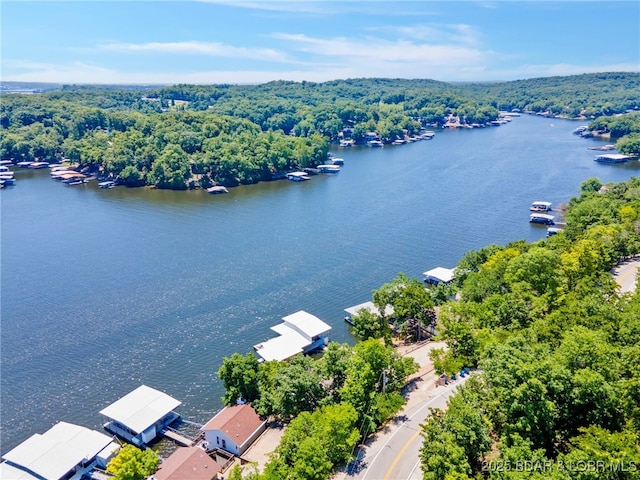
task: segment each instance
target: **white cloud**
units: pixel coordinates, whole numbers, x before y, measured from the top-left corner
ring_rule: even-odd
[[[478,45],[480,36],[472,26],[467,24],[446,24],[444,25],[415,25],[374,27],[367,29],[371,31],[388,32],[406,38],[440,44],[449,43],[468,45]]]
[[[341,60],[346,63],[358,62],[367,63],[374,61],[381,62],[403,63],[408,62],[414,64],[418,62],[424,65],[439,66],[460,66],[479,65],[487,62],[493,54],[491,51],[484,51],[466,46],[418,43],[407,40],[386,40],[373,37],[369,37],[357,40],[341,37],[326,39],[313,38],[302,34],[294,34],[276,33],[273,37],[291,42],[293,48],[299,51],[331,58],[335,61]]]
[[[237,47],[217,42],[186,41],[188,42],[152,42],[136,44],[137,43],[110,43],[99,45],[99,48],[103,50],[123,52],[137,52],[162,53],[188,55],[201,55],[234,58],[261,60],[276,62],[288,62],[290,60],[285,53],[273,49],[263,48],[253,48]]]
[[[337,13],[340,8],[340,4],[331,2],[318,2],[310,0],[284,1],[285,0],[257,1],[214,0],[197,0],[203,3],[208,3],[240,8],[275,12],[298,13],[319,14],[323,15]]]

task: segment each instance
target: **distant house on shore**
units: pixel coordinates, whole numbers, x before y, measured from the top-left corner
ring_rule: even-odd
[[[266,421],[261,419],[252,407],[248,404],[244,404],[224,408],[200,429],[204,432],[208,450],[219,448],[238,456],[242,455],[249,447],[262,433],[266,428]]]
[[[180,447],[176,451],[163,461],[156,473],[149,478],[149,480],[210,480],[219,479],[218,474],[221,470],[221,466],[207,454],[207,452],[201,448],[193,446],[191,447]]]
[[[180,417],[173,410],[179,406],[181,402],[162,392],[145,385],[142,385],[99,412],[109,419],[103,426],[106,430],[139,447],[144,447],[151,442],[161,433],[163,428]]]
[[[104,434],[85,427],[65,422],[59,422],[43,434],[35,434],[2,456],[3,461],[0,465],[0,477],[4,480],[60,480],[72,478],[79,478],[84,474],[89,474],[96,466],[104,469],[120,447],[112,442],[112,438]]]

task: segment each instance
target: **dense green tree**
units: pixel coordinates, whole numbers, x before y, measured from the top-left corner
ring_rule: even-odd
[[[151,449],[142,450],[132,445],[128,444],[121,448],[119,452],[109,463],[107,467],[107,472],[113,474],[116,480],[143,480],[147,478],[155,472],[160,462],[159,458]]]
[[[241,399],[248,402],[251,402],[259,398],[259,365],[257,357],[253,354],[249,353],[243,356],[238,353],[234,353],[231,357],[225,357],[221,366],[218,371],[218,376],[222,381],[225,388],[225,394],[223,401],[225,405],[234,405],[236,401]]]

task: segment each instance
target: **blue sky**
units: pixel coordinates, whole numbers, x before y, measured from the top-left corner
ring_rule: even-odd
[[[27,81],[69,83],[165,84],[260,83],[273,80],[316,81],[361,77],[424,78],[446,81],[492,81],[609,71],[640,71],[640,1],[529,1],[328,1],[234,1],[214,0],[192,1],[56,1],[2,0],[1,5],[1,79],[5,81]]]

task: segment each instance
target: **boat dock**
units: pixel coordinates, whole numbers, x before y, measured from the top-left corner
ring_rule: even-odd
[[[160,434],[166,437],[180,445],[188,447],[194,445],[196,441],[185,436],[179,433],[175,430],[167,426],[160,431]]]

